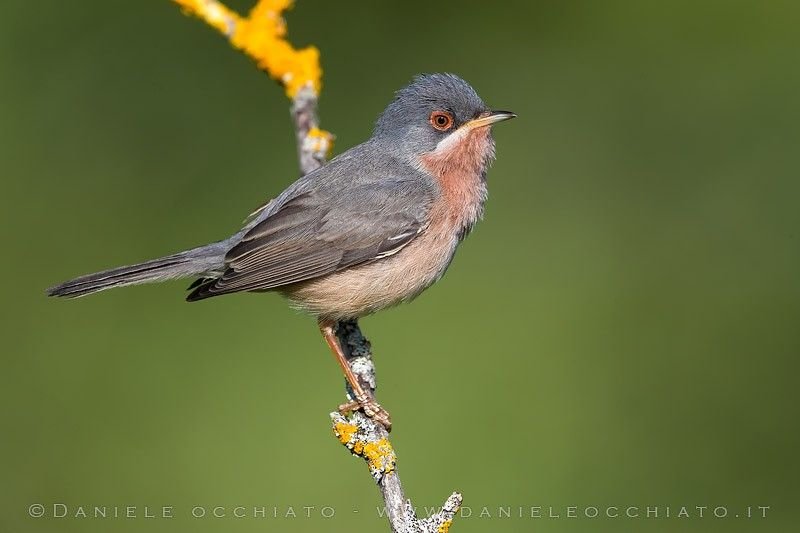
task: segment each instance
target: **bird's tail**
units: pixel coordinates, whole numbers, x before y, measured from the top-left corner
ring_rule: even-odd
[[[159,282],[174,279],[203,275],[223,269],[226,249],[223,241],[218,243],[196,248],[175,254],[133,265],[120,267],[79,277],[47,289],[47,295],[52,296],[74,298],[113,288],[139,284]]]

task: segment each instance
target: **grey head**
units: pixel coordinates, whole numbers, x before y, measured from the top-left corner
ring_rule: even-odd
[[[486,105],[469,83],[454,74],[444,73],[418,75],[410,84],[396,92],[394,98],[377,120],[373,135],[374,140],[391,142],[408,153],[417,155],[434,151],[444,139],[455,134],[464,126],[487,125],[514,117],[514,113],[503,111],[493,111]]]

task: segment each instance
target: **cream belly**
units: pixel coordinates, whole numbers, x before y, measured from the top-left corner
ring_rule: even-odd
[[[458,238],[450,229],[437,224],[430,226],[420,235],[394,255],[369,263],[308,281],[281,288],[281,292],[288,297],[292,305],[321,318],[336,320],[360,317],[414,298],[443,275],[452,259],[458,244]]]

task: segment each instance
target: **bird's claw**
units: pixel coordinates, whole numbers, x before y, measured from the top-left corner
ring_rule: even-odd
[[[387,431],[391,431],[391,418],[388,412],[373,398],[367,397],[354,400],[341,405],[338,408],[339,412],[343,414],[350,412],[361,410],[368,417],[383,426]]]

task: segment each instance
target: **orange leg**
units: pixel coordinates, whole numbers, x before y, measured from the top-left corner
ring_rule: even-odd
[[[384,426],[389,431],[391,427],[391,419],[389,413],[379,405],[371,394],[364,390],[349,364],[335,333],[335,322],[320,319],[319,326],[322,334],[340,366],[355,396],[355,400],[339,406],[339,411],[343,413],[357,409],[363,410],[366,415]]]

